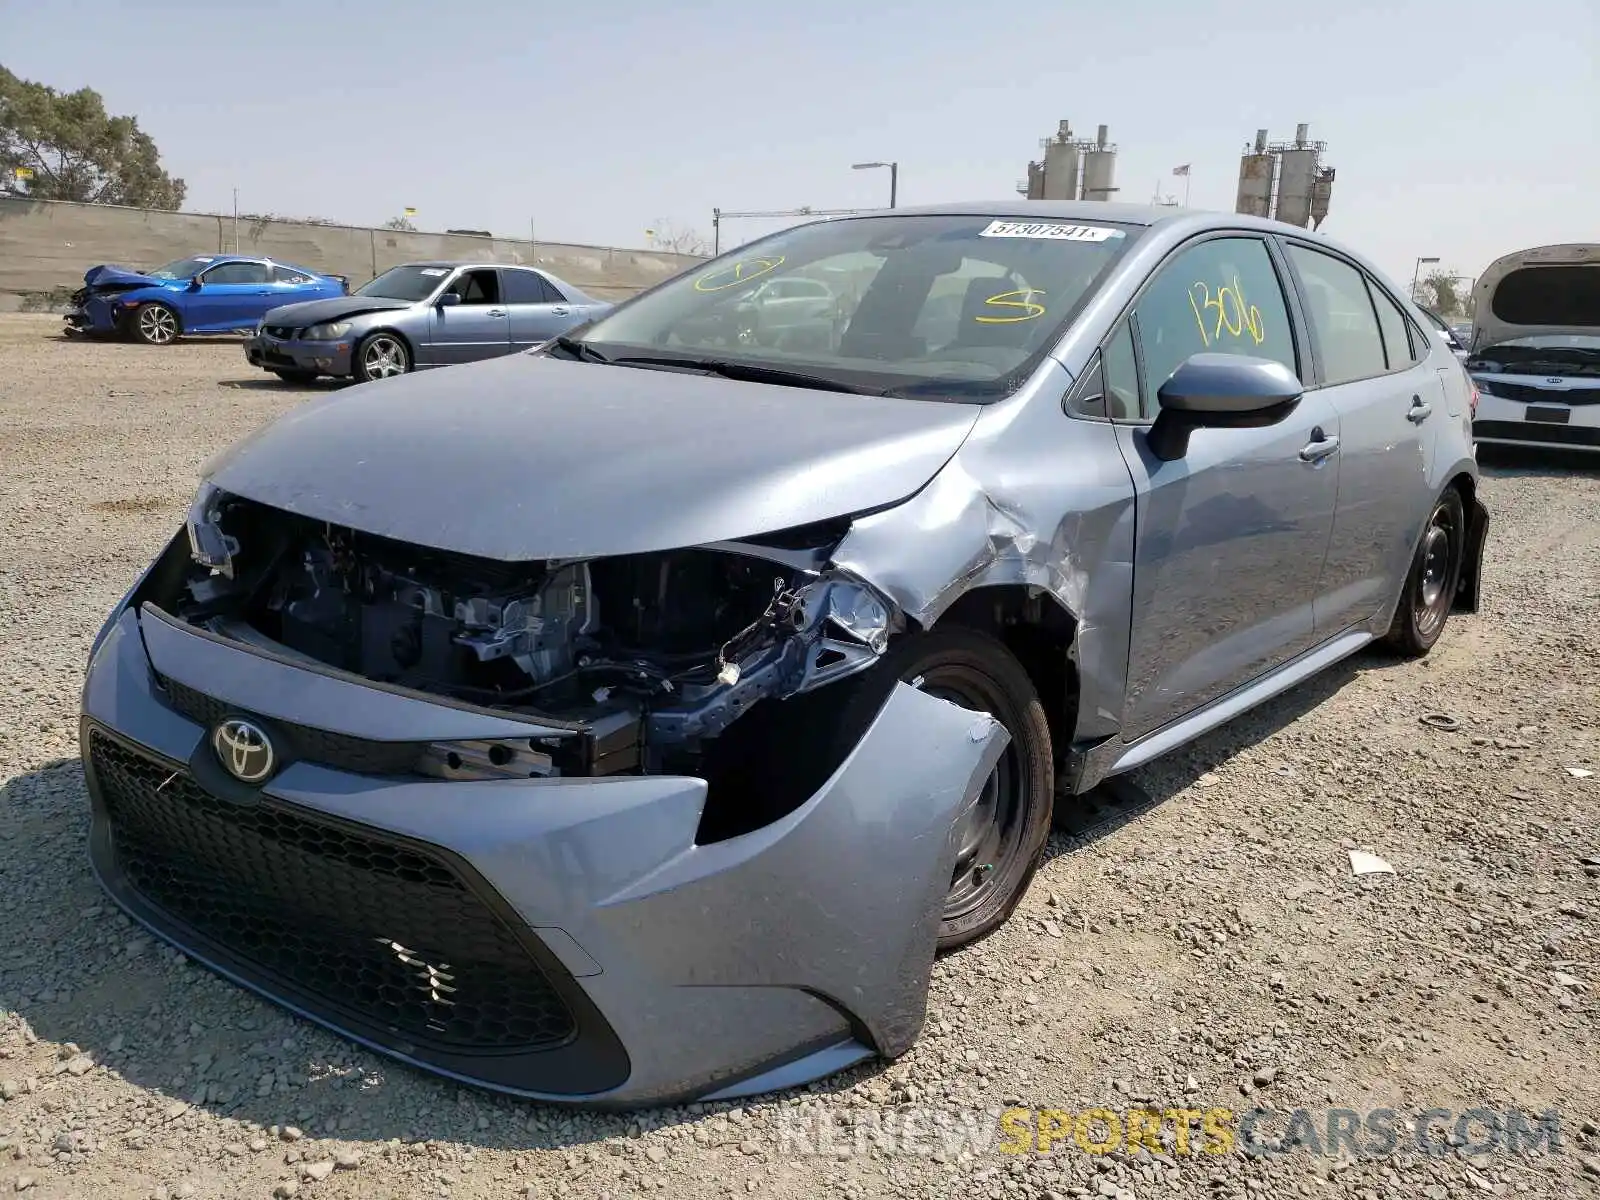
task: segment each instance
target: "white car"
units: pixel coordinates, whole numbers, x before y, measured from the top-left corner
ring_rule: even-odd
[[[1466,365],[1480,395],[1472,428],[1477,443],[1565,448],[1600,453],[1600,244],[1566,244],[1525,249],[1499,258],[1484,272],[1476,287],[1472,350]]]

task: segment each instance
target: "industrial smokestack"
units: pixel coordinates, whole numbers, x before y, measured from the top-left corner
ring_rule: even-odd
[[[1308,138],[1309,125],[1304,123],[1296,125],[1296,131],[1295,142],[1297,146],[1303,145],[1307,142]]]
[[[1108,125],[1102,124],[1097,127],[1097,134],[1096,143],[1098,148],[1104,148],[1108,140]]]
[[[1257,132],[1254,147],[1255,153],[1260,154],[1264,153],[1268,136],[1268,130],[1260,128]]]

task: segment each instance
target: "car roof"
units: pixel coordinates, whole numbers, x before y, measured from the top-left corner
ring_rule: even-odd
[[[836,220],[869,217],[932,216],[986,216],[999,219],[1035,220],[1048,219],[1098,221],[1151,228],[1185,225],[1195,231],[1214,226],[1298,235],[1336,243],[1319,232],[1287,223],[1234,212],[1167,205],[1142,205],[1100,201],[1012,200],[970,201],[870,210],[832,218]]]
[[[474,269],[505,268],[538,271],[543,270],[530,264],[506,263],[472,260],[418,260],[397,264],[396,267],[426,268],[467,268]]]

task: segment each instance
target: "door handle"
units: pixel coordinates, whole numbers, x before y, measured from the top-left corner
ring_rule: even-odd
[[[1310,463],[1319,463],[1337,450],[1339,445],[1339,437],[1327,437],[1319,426],[1312,431],[1312,439],[1299,452],[1299,457],[1302,461]]]
[[[501,309],[490,309],[485,315],[490,318],[501,318],[507,315],[505,310]]]
[[[1411,408],[1407,415],[1409,421],[1419,424],[1428,418],[1432,411],[1431,405],[1423,401],[1419,395],[1414,395]]]
[[[557,306],[551,310],[553,315],[560,316],[565,316],[569,314],[569,309],[564,306]]]

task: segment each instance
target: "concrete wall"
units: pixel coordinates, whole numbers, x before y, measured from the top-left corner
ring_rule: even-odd
[[[349,277],[353,288],[397,263],[425,259],[465,259],[536,265],[601,299],[623,299],[702,260],[693,256],[649,251],[279,221],[238,220],[238,250]],[[234,218],[5,197],[0,199],[0,294],[40,292],[62,286],[77,287],[88,267],[103,263],[146,268],[193,254],[235,250]]]

